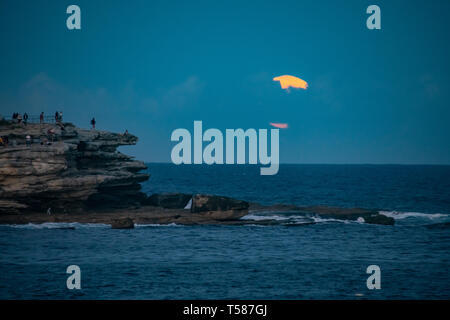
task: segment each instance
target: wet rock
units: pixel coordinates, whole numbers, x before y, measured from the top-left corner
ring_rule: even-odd
[[[111,225],[112,229],[130,229],[134,228],[134,223],[132,219],[130,218],[123,218],[119,219],[114,219],[111,221]]]
[[[379,214],[378,210],[359,208],[345,208],[322,206],[301,206],[279,204],[275,205],[265,206],[254,203],[252,203],[250,209],[251,211],[264,212],[268,211],[272,213],[280,212],[283,213],[289,212],[296,215],[300,215],[309,216],[313,215],[323,218],[341,220],[346,220],[357,221],[362,218],[367,223],[385,225],[395,225],[395,219]]]
[[[346,220],[356,220],[360,217],[364,218],[369,216],[378,214],[378,211],[371,210],[360,208],[345,208],[322,206],[312,206],[310,207],[298,207],[301,211],[313,213],[325,218],[330,218]]]
[[[191,212],[196,213],[202,212],[217,211],[237,211],[248,210],[249,203],[244,201],[234,199],[226,197],[211,195],[197,194],[193,196],[192,201]]]
[[[392,217],[388,217],[384,215],[380,214],[375,214],[373,215],[372,215],[364,217],[364,221],[367,223],[371,224],[388,225],[394,225],[395,221]]]
[[[379,214],[377,210],[373,210],[360,208],[341,208],[321,206],[315,206],[311,207],[306,207],[298,208],[303,212],[308,212],[316,214],[324,218],[330,218],[344,220],[350,220],[355,221],[363,217],[364,222],[371,224],[390,225],[394,225],[395,221],[393,218],[383,215]]]
[[[142,204],[156,206],[171,209],[184,209],[187,204],[192,197],[192,194],[174,193],[165,193],[161,194],[154,194],[148,197]]]

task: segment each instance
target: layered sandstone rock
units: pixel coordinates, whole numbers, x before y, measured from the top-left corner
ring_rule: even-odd
[[[52,207],[52,212],[64,212],[96,208],[106,205],[110,207],[122,207],[140,203],[147,196],[140,192],[140,182],[147,180],[149,175],[140,171],[147,168],[143,162],[137,161],[128,156],[117,151],[117,147],[124,145],[133,145],[137,143],[137,137],[130,134],[121,134],[102,131],[80,129],[69,123],[59,124],[20,124],[9,121],[0,121],[0,136],[7,136],[9,141],[8,146],[0,146],[0,213],[20,213],[28,211],[42,212]]]

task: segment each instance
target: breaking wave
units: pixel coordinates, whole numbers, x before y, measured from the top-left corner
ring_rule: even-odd
[[[319,215],[299,215],[292,212],[282,212],[272,211],[258,212],[254,211],[241,218],[241,220],[259,221],[258,222],[267,220],[268,221],[272,221],[276,224],[288,225],[315,223],[326,223],[365,224],[364,218],[360,217],[355,220],[350,220],[331,218],[326,218]],[[388,217],[391,217],[403,225],[405,224],[401,222],[413,222],[413,224],[419,224],[416,222],[426,221],[426,224],[435,223],[440,223],[450,221],[450,214],[436,213],[407,212],[393,211],[379,211],[379,213]]]
[[[435,213],[434,214],[415,212],[410,212],[388,211],[379,211],[380,214],[390,217],[394,218],[396,220],[400,220],[408,218],[431,219],[429,220],[444,219],[449,218],[450,216],[449,214]]]
[[[257,221],[266,220],[270,220],[281,221],[295,219],[299,218],[301,219],[305,219],[305,217],[303,216],[287,215],[283,216],[279,215],[275,215],[261,214],[262,215],[256,214],[249,214],[241,218],[243,220],[253,220]]]
[[[65,229],[67,230],[91,228],[111,228],[111,226],[107,224],[91,223],[80,223],[76,222],[72,223],[52,222],[45,223],[36,223],[20,224],[4,225],[11,228],[24,229]]]
[[[141,228],[158,227],[181,227],[184,225],[180,225],[175,223],[172,223],[168,224],[135,224],[135,227],[137,228]]]
[[[49,222],[45,223],[39,223],[17,224],[3,225],[1,226],[19,229],[39,230],[42,229],[51,229],[70,230],[92,228],[104,228],[111,229],[111,225],[107,224],[95,223],[81,223],[75,222],[71,223],[55,222]],[[135,224],[135,228],[160,227],[179,227],[183,225],[172,223],[168,224]]]
[[[316,223],[354,223],[359,221],[353,221],[338,219],[329,218],[325,218],[315,215],[296,215],[291,212],[267,212],[261,213],[253,212],[241,218],[241,220],[254,221],[272,221],[277,223],[275,224],[288,225],[290,226],[297,225]]]

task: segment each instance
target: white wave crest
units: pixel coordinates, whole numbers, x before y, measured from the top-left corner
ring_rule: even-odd
[[[379,214],[394,218],[395,220],[399,220],[409,218],[424,218],[432,220],[446,218],[450,216],[449,214],[436,213],[432,214],[416,212],[408,212],[388,211],[379,211]]]
[[[343,223],[354,223],[355,221],[340,219],[329,218],[325,218],[318,216],[312,216],[311,218],[315,221],[313,222],[320,223],[334,222]]]
[[[6,226],[19,229],[72,229],[93,228],[110,228],[110,225],[105,224],[93,223],[80,223],[76,222],[72,223],[54,222],[49,222],[45,223],[38,223],[18,224],[6,225]]]
[[[155,227],[181,227],[184,225],[180,225],[175,223],[171,223],[169,224],[135,224],[135,227],[138,228]]]
[[[270,215],[264,214],[260,215],[256,214],[249,214],[241,218],[241,220],[249,220],[253,221],[270,220],[277,221],[281,223],[285,222],[290,223],[288,222],[299,223],[308,223],[312,222],[319,223],[335,222],[344,223],[350,223],[356,221],[343,220],[341,219],[325,218],[315,215],[287,215],[283,216],[277,215]]]
[[[305,217],[297,216],[289,216],[269,215],[261,215],[253,214],[249,214],[241,218],[243,220],[254,220],[258,221],[265,220],[275,220],[277,221],[290,220],[294,218],[303,218]]]

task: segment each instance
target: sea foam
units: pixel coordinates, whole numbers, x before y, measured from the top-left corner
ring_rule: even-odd
[[[394,218],[395,220],[399,220],[409,218],[423,218],[433,220],[437,219],[448,218],[450,215],[448,214],[436,213],[432,214],[430,213],[410,212],[388,211],[379,211],[380,214],[390,217]]]

